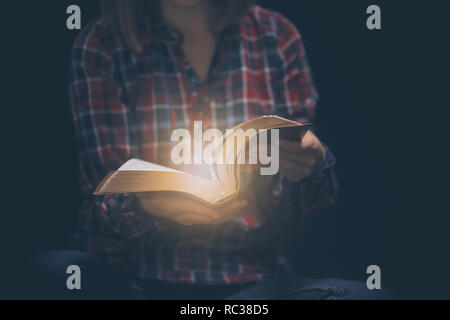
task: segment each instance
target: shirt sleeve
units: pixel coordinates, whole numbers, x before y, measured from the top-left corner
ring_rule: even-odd
[[[114,49],[113,37],[103,34],[100,28],[95,26],[81,32],[76,41],[73,48],[69,84],[69,90],[79,153],[81,180],[81,184],[84,200],[82,211],[86,216],[82,230],[94,230],[93,234],[121,236],[127,238],[137,237],[152,227],[149,220],[135,212],[134,204],[135,196],[130,194],[99,196],[93,196],[92,193],[107,173],[117,169],[133,156],[135,146],[131,134],[133,123],[133,117],[132,110],[127,106],[123,88],[117,78],[112,53]]]
[[[278,50],[283,62],[283,70],[280,83],[282,92],[281,99],[276,107],[281,113],[299,122],[314,122],[315,110],[318,98],[317,94],[301,37],[295,26],[283,17],[278,15]],[[335,159],[330,150],[326,146],[326,158],[324,166],[315,174],[297,183],[292,183],[283,177],[279,176],[279,182],[275,184],[274,194],[278,194],[281,208],[295,214],[299,213],[307,218],[332,205],[337,197],[338,186],[334,170]]]

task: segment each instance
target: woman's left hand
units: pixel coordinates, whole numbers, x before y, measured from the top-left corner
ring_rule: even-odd
[[[326,153],[324,146],[312,131],[308,131],[300,141],[280,140],[280,147],[279,151],[280,161],[280,173],[282,174],[291,181],[297,182],[307,177],[312,175],[322,167],[325,161]]]

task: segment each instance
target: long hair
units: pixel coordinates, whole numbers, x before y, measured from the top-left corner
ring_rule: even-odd
[[[112,12],[117,14],[120,29],[128,45],[136,52],[141,52],[142,48],[139,42],[138,32],[138,26],[141,19],[155,19],[160,13],[159,0],[100,0],[101,6],[102,14],[108,14]],[[247,11],[250,6],[254,4],[255,0],[207,0],[211,3],[213,19],[217,31],[234,22]]]

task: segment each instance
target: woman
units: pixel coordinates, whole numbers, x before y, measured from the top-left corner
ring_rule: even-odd
[[[301,216],[306,218],[334,203],[337,186],[333,171],[334,159],[322,142],[311,131],[297,141],[280,141],[280,175],[264,179],[249,170],[246,197],[219,210],[211,209],[197,202],[171,194],[132,194],[95,197],[91,193],[108,171],[114,170],[130,158],[138,158],[170,166],[170,134],[174,128],[192,128],[194,120],[203,120],[203,129],[218,128],[222,131],[248,119],[265,114],[276,114],[303,122],[312,122],[317,98],[301,38],[295,27],[281,15],[242,0],[120,0],[104,2],[105,16],[93,22],[82,31],[75,42],[71,67],[70,92],[78,142],[84,200],[75,241],[76,248],[89,254],[63,252],[50,254],[62,265],[78,264],[90,280],[86,282],[87,297],[105,297],[113,292],[112,297],[127,298],[283,298],[287,299],[326,298],[355,298],[378,297],[362,285],[347,281],[328,280],[316,281],[296,278],[282,256],[280,240],[287,222]]]

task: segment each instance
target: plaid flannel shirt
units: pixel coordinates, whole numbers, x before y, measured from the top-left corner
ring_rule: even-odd
[[[273,208],[266,212],[254,201],[238,216],[219,226],[183,226],[171,221],[140,212],[134,206],[135,196],[131,194],[100,196],[93,196],[92,192],[108,171],[115,170],[130,158],[139,158],[167,165],[172,130],[176,128],[191,128],[194,120],[203,120],[204,129],[215,127],[224,130],[251,118],[265,114],[275,114],[305,122],[312,122],[317,98],[301,38],[295,27],[281,15],[254,5],[243,18],[218,33],[217,48],[207,81],[201,82],[183,53],[181,33],[161,21],[149,21],[139,25],[139,37],[143,50],[139,54],[132,51],[126,44],[118,29],[115,16],[111,15],[94,20],[78,36],[73,48],[69,88],[79,151],[81,171],[81,185],[84,199],[74,240],[75,248],[97,254],[119,269],[142,278],[195,283],[215,284],[247,282],[282,275],[285,270],[279,244],[284,225],[292,215],[311,215],[330,205],[335,199],[337,186],[332,167],[334,163],[331,153],[327,152],[326,166],[319,173],[299,183],[289,185],[282,177],[271,192],[271,199],[267,193],[253,199],[270,199]]]

